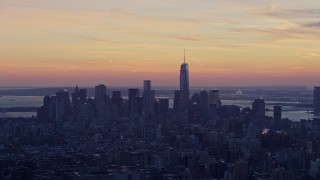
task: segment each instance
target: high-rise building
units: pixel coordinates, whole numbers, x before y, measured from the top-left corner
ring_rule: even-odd
[[[275,106],[273,107],[274,115],[274,120],[277,120],[278,121],[282,119],[282,107],[280,106]]]
[[[87,100],[87,93],[86,89],[80,89],[79,92],[80,103],[83,104],[85,104]]]
[[[207,91],[203,90],[200,92],[200,101],[199,105],[201,109],[202,113],[202,115],[207,115],[208,113],[209,104],[208,99],[208,95]]]
[[[215,89],[214,90],[210,90],[208,96],[209,97],[208,101],[209,105],[215,105],[217,107],[221,107],[222,104],[219,96],[219,90]]]
[[[143,84],[144,82],[143,86],[144,85],[143,87],[145,92],[146,91],[151,91],[152,90],[151,81],[152,80],[144,80]]]
[[[55,117],[58,118],[56,119],[63,118],[63,116],[64,116],[66,112],[65,113],[64,99],[62,98],[57,97],[55,102],[56,108],[56,113]]]
[[[161,98],[160,100],[159,98],[158,113],[161,115],[163,115],[169,112],[169,99],[167,98]]]
[[[56,116],[55,116],[57,119],[62,118],[66,115],[70,114],[71,110],[71,105],[70,107],[71,102],[70,101],[70,97],[69,93],[66,89],[64,90],[60,90],[57,92],[56,93],[56,98],[55,96],[54,100],[56,107]]]
[[[116,109],[116,110],[119,114],[121,113],[121,109],[123,101],[123,99],[121,95],[121,91],[113,91],[112,94],[111,101],[113,105]]]
[[[151,85],[151,80],[145,80],[144,83],[144,89],[142,97],[143,99],[143,112],[153,114],[154,110],[155,95],[155,91],[152,90]]]
[[[80,103],[79,92],[80,94],[79,89],[77,85],[74,91],[74,93],[72,93],[72,102],[73,108],[79,107],[78,106]]]
[[[261,98],[262,99],[257,99],[253,102],[252,107],[253,115],[259,117],[265,117],[265,101]]]
[[[200,95],[198,93],[194,93],[191,97],[189,103],[191,105],[195,103],[200,104]]]
[[[242,159],[238,160],[240,161],[235,162],[235,180],[248,180],[249,178],[249,173],[248,162]]]
[[[114,104],[121,104],[122,102],[122,100],[121,91],[113,91],[112,93],[112,97],[111,97],[113,105]]]
[[[180,90],[175,90],[174,93],[174,101],[173,108],[175,112],[178,112],[180,108]]]
[[[135,96],[131,102],[132,107],[131,105],[131,107],[130,114],[133,115],[141,115],[142,113],[142,97],[138,96],[136,98]]]
[[[72,104],[74,108],[75,108],[82,104],[85,104],[87,99],[87,94],[86,89],[79,89],[77,85],[75,89],[73,94],[72,92]]]
[[[173,109],[177,112],[182,112],[180,113],[186,112],[186,111],[188,108],[189,102],[189,98],[188,94],[184,91],[180,90],[175,90],[174,93],[174,104]]]
[[[104,104],[106,103],[107,95],[107,87],[105,85],[101,84],[95,87],[95,99],[94,97],[95,103],[100,104]]]
[[[52,103],[51,98],[49,95],[46,95],[43,99],[43,106],[49,108],[50,104]]]
[[[189,93],[189,68],[187,63],[185,63],[185,59],[184,58],[184,62],[181,66],[180,71],[180,89],[181,91],[185,91],[188,95]]]
[[[134,104],[137,104],[133,101],[135,101],[136,97],[140,97],[140,93],[139,89],[134,89],[132,88],[128,90],[128,110],[131,115],[133,113],[132,109],[133,109]]]
[[[313,101],[314,105],[314,113],[318,115],[320,114],[320,86],[318,87],[314,87],[314,103]]]
[[[56,115],[56,106],[55,102],[56,96],[52,97],[51,97],[48,95],[43,98],[43,106],[37,109],[37,116],[39,120],[44,121],[51,121],[55,119]]]
[[[198,104],[196,103],[194,103],[189,107],[188,112],[188,121],[191,123],[198,123],[200,122],[200,118],[201,110]]]
[[[188,65],[185,61],[185,55],[184,57],[184,62],[185,63],[181,64],[180,73],[180,87],[179,96],[177,96],[179,100],[179,111],[182,112],[186,111],[188,107],[189,99],[189,69]],[[177,92],[174,93],[178,93],[178,90]]]
[[[60,98],[64,100],[64,105],[66,106],[70,106],[71,103],[70,98],[69,92],[65,89],[64,90],[60,90],[57,92],[56,93],[57,98]]]

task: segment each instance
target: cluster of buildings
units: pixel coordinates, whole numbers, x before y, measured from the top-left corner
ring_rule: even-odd
[[[38,116],[34,119],[8,119],[0,122],[0,179],[114,179],[118,180],[159,179],[208,179],[241,180],[253,179],[262,180],[279,180],[320,179],[320,120],[302,120],[296,123],[282,117],[282,106],[274,106],[274,117],[266,117],[266,102],[261,98],[254,100],[251,107],[243,108],[233,105],[222,105],[218,90],[203,90],[191,95],[189,89],[189,73],[188,64],[184,62],[181,66],[180,73],[180,89],[174,91],[173,106],[171,107],[169,98],[157,98],[150,80],[143,81],[143,92],[138,89],[129,89],[126,97],[119,91],[114,91],[108,95],[106,86],[102,84],[95,87],[95,97],[88,97],[86,90],[76,87],[71,96],[67,90],[58,91],[55,95],[44,97],[43,106],[38,109]],[[314,103],[314,113],[320,113],[320,88],[315,88]]]
[[[313,104],[314,108],[314,113],[318,115],[320,115],[320,87],[315,87],[314,90],[314,100]]]

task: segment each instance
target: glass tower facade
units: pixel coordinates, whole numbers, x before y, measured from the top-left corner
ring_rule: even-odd
[[[189,68],[187,63],[183,63],[181,66],[180,73],[180,90],[185,92],[185,93],[189,94]]]

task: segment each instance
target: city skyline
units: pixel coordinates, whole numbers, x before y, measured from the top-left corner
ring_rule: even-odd
[[[97,0],[88,2],[81,0],[76,3],[61,1],[39,1],[35,0],[21,1],[0,1],[0,11],[1,15],[0,44],[0,82],[1,86],[63,86],[73,84],[81,86],[91,86],[101,83],[114,86],[135,86],[145,79],[150,79],[155,86],[177,86],[179,80],[177,68],[183,61],[183,49],[186,48],[188,63],[190,67],[190,86],[236,86],[241,85],[248,86],[271,85],[318,85],[320,73],[317,68],[320,64],[318,51],[319,41],[319,22],[320,4],[315,0],[310,0],[302,2],[294,1],[253,1],[249,0],[238,2],[233,0],[223,1],[216,0],[210,1],[204,0],[200,1],[188,0],[183,2],[178,0],[154,2],[144,0],[115,2]]]

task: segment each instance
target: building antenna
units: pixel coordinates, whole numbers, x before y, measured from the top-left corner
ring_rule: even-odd
[[[185,47],[184,49],[184,64],[185,62]]]

